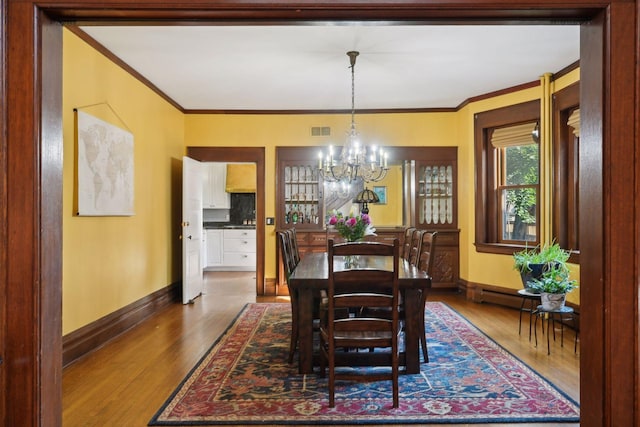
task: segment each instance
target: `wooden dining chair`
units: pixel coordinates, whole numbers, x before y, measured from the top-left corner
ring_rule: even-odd
[[[296,265],[299,263],[300,259],[300,254],[298,246],[296,229],[294,228],[290,228],[285,231],[289,234],[291,253],[291,254],[294,264]]]
[[[404,232],[403,249],[402,254],[402,258],[405,260],[409,261],[409,258],[410,250],[412,242],[413,234],[416,229],[415,227],[407,227]]]
[[[411,242],[409,250],[409,255],[408,260],[411,265],[417,266],[420,253],[420,247],[421,243],[422,235],[426,230],[416,229],[412,234]]]
[[[292,319],[291,326],[290,343],[288,359],[289,364],[293,363],[294,354],[297,348],[299,335],[298,312],[298,300],[296,291],[289,286],[289,277],[295,267],[295,263],[293,259],[289,233],[286,231],[277,231],[278,245],[284,268],[285,278],[288,289],[292,314],[291,315]]]
[[[420,250],[419,254],[417,267],[431,276],[432,274],[432,268],[435,256],[433,256],[435,248],[437,232],[428,232],[424,231],[421,236]],[[420,291],[420,304],[421,308],[420,313],[421,320],[419,325],[420,331],[420,341],[423,353],[424,361],[429,362],[426,338],[425,321],[425,311],[427,298],[430,290],[430,285],[429,288],[425,288]]]
[[[399,296],[398,267],[400,249],[398,239],[395,239],[393,245],[375,242],[355,242],[336,244],[331,240],[328,247],[329,272],[328,279],[328,308],[327,319],[320,325],[321,375],[325,375],[325,371],[328,363],[329,376],[328,383],[330,408],[335,406],[335,380],[366,381],[391,380],[393,391],[393,407],[397,408],[399,404],[398,376],[399,372],[398,338],[399,330],[399,316],[398,312]],[[356,256],[374,256],[389,257],[392,263],[391,271],[371,267],[361,268],[357,266],[345,269],[334,269],[334,263],[343,261],[341,257],[353,257]],[[373,355],[381,356],[380,352],[356,354],[359,367],[370,361],[371,365],[391,368],[382,370],[337,370],[337,358],[351,352],[372,348],[388,350],[379,358],[367,357]],[[391,318],[385,317],[351,315],[345,318],[337,310],[352,309],[359,310],[363,307],[370,307],[393,313]]]

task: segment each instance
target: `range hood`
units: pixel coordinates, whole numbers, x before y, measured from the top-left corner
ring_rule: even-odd
[[[256,163],[228,163],[227,165],[226,186],[225,191],[229,193],[256,193]]]

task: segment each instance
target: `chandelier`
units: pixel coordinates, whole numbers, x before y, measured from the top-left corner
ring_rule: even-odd
[[[355,123],[355,68],[356,58],[360,53],[356,51],[350,51],[346,53],[350,57],[351,79],[351,124],[347,134],[346,142],[339,153],[334,153],[333,145],[329,147],[326,154],[320,153],[318,167],[321,176],[325,182],[332,183],[334,188],[338,185],[343,188],[348,188],[351,183],[359,178],[366,183],[379,181],[385,178],[388,170],[387,161],[387,153],[375,146],[368,147],[361,144]]]

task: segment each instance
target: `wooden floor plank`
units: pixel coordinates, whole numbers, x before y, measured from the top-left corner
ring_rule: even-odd
[[[176,304],[157,314],[64,369],[63,376],[63,423],[65,427],[84,426],[146,426],[153,415],[235,317],[246,303],[255,301],[255,274],[250,272],[206,272],[205,293],[191,305]],[[432,294],[429,299],[444,301],[516,356],[573,398],[579,401],[579,344],[577,355],[573,350],[573,332],[565,330],[564,347],[560,347],[559,335],[556,342],[552,342],[551,355],[547,355],[546,338],[539,334],[538,348],[528,338],[528,318],[523,318],[523,334],[518,336],[518,310],[493,305],[472,303],[459,295]],[[257,300],[288,302],[284,297],[270,297]],[[522,427],[540,424],[517,424]],[[495,427],[501,424],[490,424]]]

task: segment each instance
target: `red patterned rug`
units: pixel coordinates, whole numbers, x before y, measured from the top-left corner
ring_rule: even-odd
[[[315,375],[298,375],[296,364],[287,365],[290,324],[290,305],[280,303],[248,304],[152,419],[149,425],[171,425],[328,424],[377,424],[567,422],[579,422],[579,405],[526,365],[497,344],[446,304],[431,301],[427,305],[426,325],[430,362],[421,364],[421,374],[400,376],[400,408],[392,409],[390,383],[337,383],[335,408],[328,408],[326,380]]]

